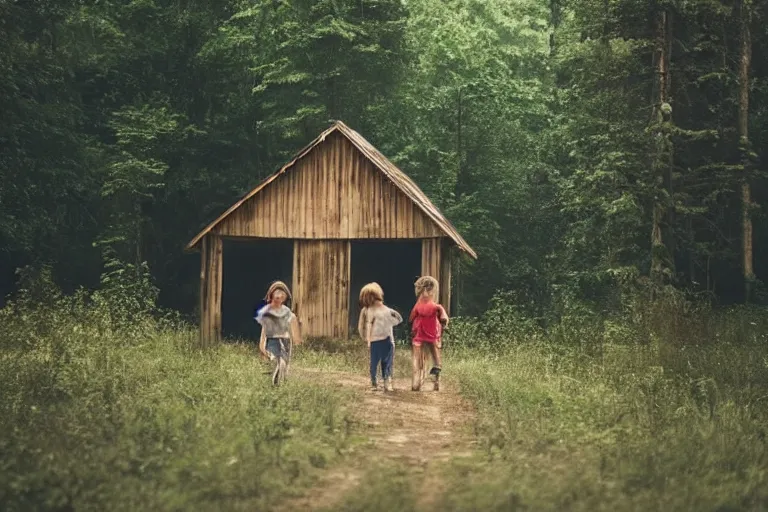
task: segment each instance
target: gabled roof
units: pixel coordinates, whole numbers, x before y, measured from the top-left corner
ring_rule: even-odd
[[[363,137],[340,121],[336,121],[307,146],[297,153],[295,157],[283,167],[245,195],[199,233],[190,241],[185,250],[193,250],[201,239],[230,214],[281,175],[290,169],[296,162],[307,154],[331,134],[337,131],[343,135],[364,155],[400,190],[436,224],[445,235],[452,239],[461,250],[476,259],[477,255],[453,226],[415,183]]]

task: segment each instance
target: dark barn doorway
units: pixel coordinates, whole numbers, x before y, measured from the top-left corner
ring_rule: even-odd
[[[350,315],[350,334],[357,336],[357,324],[360,312],[359,295],[361,288],[369,282],[377,282],[383,287],[385,303],[403,316],[404,322],[394,330],[396,339],[405,339],[407,331],[407,317],[415,301],[413,286],[421,271],[421,262],[422,244],[421,240],[353,240],[351,244]]]
[[[270,284],[276,280],[282,280],[291,286],[293,259],[293,240],[269,239],[249,240],[251,241],[224,240],[222,288],[222,334],[224,338],[258,341],[261,327],[253,320],[253,309],[263,297]]]

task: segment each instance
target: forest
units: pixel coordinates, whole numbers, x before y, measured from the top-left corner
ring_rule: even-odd
[[[749,1],[455,1],[105,1],[2,1],[0,195],[0,294],[4,297],[18,288],[17,268],[51,266],[55,280],[64,290],[96,287],[107,263],[119,261],[138,267],[145,261],[165,307],[189,313],[196,307],[198,261],[180,250],[193,235],[337,118],[359,131],[420,185],[482,256],[475,264],[463,260],[455,278],[461,315],[482,313],[496,292],[512,292],[528,315],[547,317],[575,304],[601,311],[616,304],[615,291],[644,281],[718,304],[766,301],[760,278],[766,271],[765,172],[767,83],[765,5]]]
[[[768,287],[768,173],[768,2],[738,0],[0,0],[0,483],[0,504],[6,510],[288,510],[305,490],[313,509],[346,510],[764,510],[768,505]],[[454,260],[452,327],[446,332],[446,393],[408,403],[465,426],[444,427],[467,457],[446,462],[410,462],[380,454],[370,470],[335,477],[361,483],[351,492],[333,479],[334,469],[366,455],[365,432],[407,427],[372,416],[355,387],[334,387],[334,377],[367,366],[365,348],[330,340],[310,342],[297,353],[297,378],[279,390],[271,389],[251,345],[236,343],[202,352],[196,347],[200,258],[182,251],[193,236],[336,120],[341,120],[364,136],[418,184],[480,256]],[[407,345],[401,342],[395,376],[407,379]],[[430,485],[427,493],[412,482],[414,473]]]

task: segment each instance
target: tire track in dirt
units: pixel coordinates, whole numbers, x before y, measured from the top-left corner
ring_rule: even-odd
[[[398,463],[404,466],[417,484],[417,510],[429,510],[438,505],[437,499],[445,492],[445,484],[441,477],[441,469],[449,459],[472,455],[474,442],[470,430],[474,414],[472,408],[458,393],[458,389],[452,381],[442,378],[440,392],[432,391],[432,382],[426,381],[421,392],[410,391],[410,381],[396,379],[394,392],[370,391],[368,379],[361,375],[345,372],[295,368],[293,374],[297,378],[308,378],[326,385],[356,390],[358,400],[355,405],[353,415],[364,430],[356,434],[367,436],[368,444],[359,448],[337,467],[331,468],[321,475],[318,482],[301,497],[282,503],[276,511],[329,509],[342,502],[362,481],[373,463]]]

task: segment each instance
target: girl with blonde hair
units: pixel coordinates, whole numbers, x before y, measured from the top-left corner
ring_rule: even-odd
[[[394,342],[393,327],[402,322],[402,317],[398,312],[384,305],[383,300],[384,296],[382,288],[378,283],[373,282],[365,285],[361,290],[359,298],[361,307],[361,311],[358,324],[358,330],[362,339],[366,340],[370,354],[370,372],[372,389],[377,391],[377,371],[380,363],[386,391],[393,391],[392,378],[392,370],[394,355]]]
[[[296,316],[286,304],[291,298],[291,293],[286,284],[280,281],[274,281],[268,290],[263,305],[257,309],[254,319],[262,326],[259,348],[263,357],[275,362],[275,367],[272,377],[272,383],[276,386],[287,378],[292,350],[292,345],[301,343],[300,324]]]
[[[417,301],[410,314],[409,321],[412,325],[412,362],[413,366],[412,391],[420,391],[422,382],[421,370],[425,359],[422,346],[426,345],[432,356],[433,364],[430,374],[434,376],[434,387],[435,391],[439,390],[439,380],[441,369],[441,358],[440,354],[442,327],[448,324],[449,319],[444,307],[435,302],[439,289],[439,282],[431,276],[422,276],[414,284]]]

